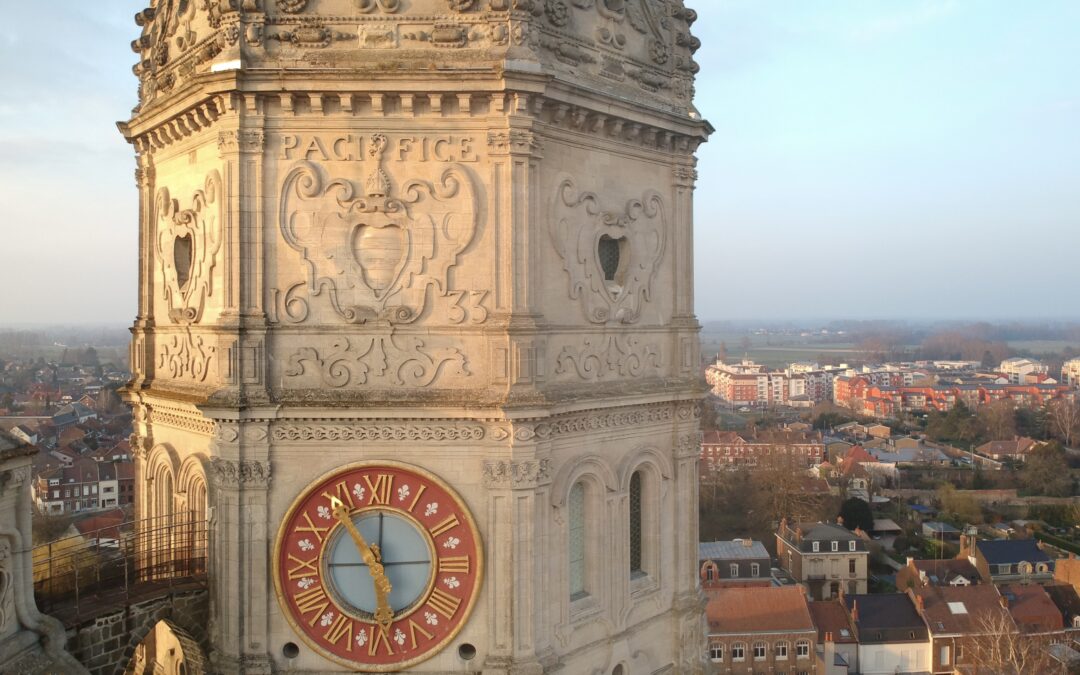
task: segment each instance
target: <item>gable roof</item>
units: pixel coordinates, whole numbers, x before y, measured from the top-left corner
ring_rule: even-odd
[[[925,574],[932,583],[948,583],[959,576],[976,583],[982,579],[975,566],[968,559],[945,559],[943,560],[916,560],[912,562],[916,570]]]
[[[1074,587],[1067,585],[1050,585],[1043,588],[1062,614],[1065,623],[1071,625],[1075,617],[1080,616],[1080,595]]]
[[[1050,558],[1045,552],[1039,549],[1034,539],[1020,539],[1016,540],[978,540],[975,545],[988,564],[994,565],[1003,564],[1014,564],[1025,561],[1033,563],[1040,562],[1050,562]]]
[[[1000,593],[1009,600],[1009,610],[1015,621],[1025,632],[1040,632],[1061,630],[1064,626],[1063,619],[1060,611],[1042,586],[1031,584],[1009,584],[1001,587]]]
[[[818,641],[823,643],[829,633],[835,643],[856,643],[856,638],[854,628],[851,623],[848,613],[840,600],[828,600],[809,603],[809,610],[819,634]]]
[[[709,600],[706,609],[709,634],[723,633],[742,634],[757,632],[795,632],[816,630],[808,608],[808,604],[803,590],[796,586],[775,587],[723,588],[708,591]]]
[[[870,595],[866,594],[848,595],[844,597],[845,605],[852,617],[852,622],[856,625],[859,643],[905,642],[926,640],[928,636],[927,628],[911,599],[906,594],[896,593]]]
[[[916,589],[911,592],[917,604],[921,601],[923,615],[931,632],[935,634],[982,634],[988,631],[987,622],[994,623],[994,619],[1000,618],[1009,621],[1007,612],[1001,604],[1001,596],[993,585],[986,584],[974,586],[944,587],[929,586]]]

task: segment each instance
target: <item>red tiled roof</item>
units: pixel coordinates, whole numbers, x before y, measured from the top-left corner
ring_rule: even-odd
[[[856,639],[853,628],[850,623],[849,615],[842,603],[838,600],[809,602],[809,609],[813,622],[818,629],[819,637],[819,642],[824,642],[827,633],[831,633],[833,641],[837,643],[855,643]],[[846,630],[846,635],[842,632]]]
[[[945,587],[928,586],[915,589],[911,592],[916,599],[916,607],[922,600],[922,612],[932,633],[937,634],[983,634],[989,631],[990,627],[1005,617],[1005,610],[1001,604],[1001,597],[994,585],[984,584],[969,586]]]
[[[1063,629],[1063,620],[1060,612],[1042,586],[1013,584],[1004,586],[1000,589],[1001,593],[1009,599],[1009,611],[1018,625],[1027,632],[1059,631]]]
[[[815,630],[804,592],[797,586],[779,587],[725,588],[708,590],[709,599],[706,610],[710,634],[728,633],[741,634],[752,632],[790,632]]]

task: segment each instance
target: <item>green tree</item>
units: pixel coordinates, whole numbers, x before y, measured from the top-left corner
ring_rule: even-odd
[[[1058,442],[1047,442],[1039,445],[1028,454],[1020,471],[1020,482],[1029,493],[1057,497],[1069,497],[1073,491],[1073,482],[1070,473],[1066,451]]]
[[[869,504],[865,501],[856,497],[852,497],[843,501],[840,508],[840,516],[843,520],[843,525],[852,531],[857,527],[868,533],[872,531],[873,527],[873,515]]]

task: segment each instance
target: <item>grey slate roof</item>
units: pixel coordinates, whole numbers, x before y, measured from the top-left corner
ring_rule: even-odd
[[[1035,539],[1021,539],[1017,540],[981,540],[976,542],[976,546],[983,555],[988,564],[994,565],[1001,564],[1015,564],[1021,562],[1027,562],[1034,563],[1051,561],[1050,557],[1038,547]]]
[[[769,553],[761,542],[755,541],[748,547],[741,541],[725,541],[703,542],[699,543],[699,561],[710,560],[769,559]]]

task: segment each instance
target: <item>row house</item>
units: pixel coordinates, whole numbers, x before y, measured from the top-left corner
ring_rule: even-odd
[[[908,591],[918,613],[926,624],[930,641],[931,673],[944,675],[959,672],[975,672],[977,665],[985,665],[987,648],[1000,638],[1003,631],[1015,631],[1015,624],[1003,599],[994,585],[946,586],[931,586],[917,587]]]
[[[972,545],[969,535],[962,537],[961,556],[966,555],[978,571],[981,577],[995,584],[1013,583],[1034,584],[1044,584],[1053,583],[1055,562],[1043,549],[1041,542],[1031,539],[978,540]]]
[[[762,431],[753,436],[729,431],[709,431],[703,435],[700,454],[702,469],[712,472],[757,466],[763,458],[772,457],[790,458],[793,463],[810,468],[821,463],[825,457],[825,446],[820,432],[779,430],[775,431]]]
[[[1067,385],[1057,384],[963,384],[924,386],[880,386],[872,384],[863,376],[848,378],[841,376],[834,383],[834,402],[838,405],[849,407],[864,415],[879,417],[889,417],[901,412],[949,411],[960,401],[971,409],[1000,400],[1009,400],[1019,407],[1037,408],[1055,399],[1075,400],[1078,394]]]
[[[134,465],[130,462],[100,462],[88,457],[80,457],[69,465],[64,465],[44,471],[38,475],[33,484],[35,502],[40,513],[55,515],[120,506],[134,503]]]
[[[896,673],[915,673],[928,672],[931,662],[931,645],[928,628],[907,595],[897,593],[885,594],[845,594],[843,599],[856,632],[859,672],[865,675],[892,675]]]

